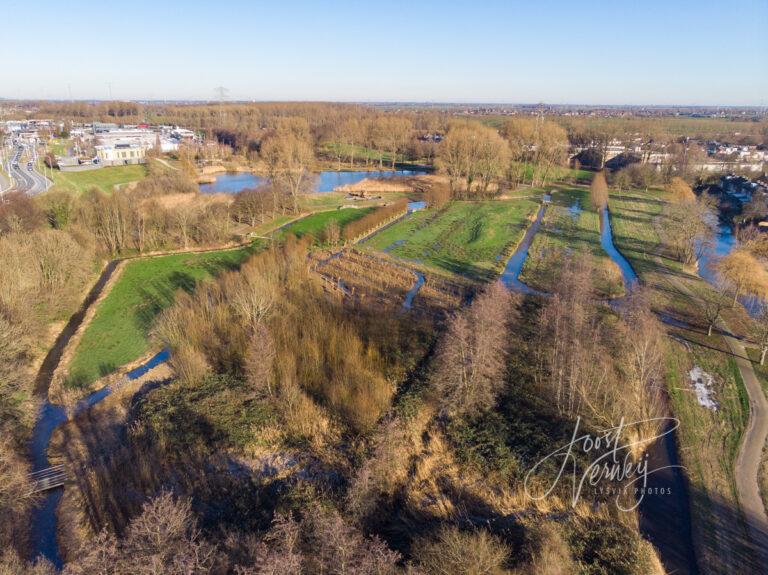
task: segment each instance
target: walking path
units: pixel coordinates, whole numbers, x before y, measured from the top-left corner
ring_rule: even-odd
[[[742,342],[731,335],[723,335],[724,338],[732,352],[749,397],[749,419],[736,460],[734,474],[739,501],[755,545],[763,554],[763,565],[768,566],[768,517],[760,494],[759,479],[763,449],[768,438],[768,401],[754,370],[752,363]],[[727,326],[723,324],[727,331]]]

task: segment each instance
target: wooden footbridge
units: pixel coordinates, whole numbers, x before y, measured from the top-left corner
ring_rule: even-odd
[[[29,478],[32,484],[30,494],[39,493],[65,485],[68,478],[66,469],[64,464],[59,464],[29,474]]]

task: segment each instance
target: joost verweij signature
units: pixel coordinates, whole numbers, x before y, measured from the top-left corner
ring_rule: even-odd
[[[605,429],[595,434],[581,432],[581,417],[576,422],[571,440],[539,461],[526,475],[524,486],[526,495],[534,500],[540,500],[549,496],[561,480],[571,480],[571,504],[574,508],[580,500],[583,490],[587,486],[595,488],[601,483],[609,482],[623,484],[623,489],[617,490],[616,501],[617,508],[623,511],[631,511],[641,503],[647,492],[647,480],[650,475],[666,469],[684,467],[677,465],[672,465],[649,469],[647,451],[635,462],[632,457],[632,446],[648,444],[672,432],[680,426],[676,418],[662,417],[626,423],[623,418],[617,426]],[[558,473],[543,494],[535,495],[530,492],[529,486],[531,479],[537,476],[537,470],[551,460],[556,460],[562,458]],[[622,443],[622,438],[631,428],[656,424],[663,432],[634,442]],[[631,488],[637,496],[634,505],[626,507],[620,502],[621,494]],[[582,454],[593,459],[578,478],[577,455]]]

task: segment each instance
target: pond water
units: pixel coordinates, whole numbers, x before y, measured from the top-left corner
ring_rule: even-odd
[[[737,247],[739,243],[736,237],[732,226],[723,222],[718,220],[714,227],[714,236],[712,244],[704,252],[698,262],[697,269],[699,276],[709,283],[715,285],[718,281],[717,273],[715,267],[716,261],[729,254]],[[744,307],[750,316],[755,317],[759,312],[759,299],[753,296],[740,296],[739,301]]]
[[[267,181],[267,178],[249,172],[233,173],[226,173],[218,175],[214,183],[206,184],[201,184],[199,187],[201,192],[206,194],[219,193],[229,193],[234,194],[244,189],[255,188]]]
[[[56,537],[57,527],[56,510],[64,490],[60,487],[45,492],[39,506],[33,510],[31,518],[31,531],[34,557],[43,556],[54,564],[57,568],[61,568],[62,562]],[[51,404],[47,399],[42,407],[32,432],[31,449],[33,471],[39,471],[51,467],[47,454],[51,437],[56,429],[68,419],[67,412],[63,406]],[[168,360],[170,352],[165,348],[143,364],[124,375],[127,380],[136,380],[158,365]],[[71,413],[72,417],[98,403],[111,394],[114,388],[110,386],[106,386],[92,393],[76,404]]]
[[[400,176],[412,176],[428,173],[427,169],[403,169],[399,170],[353,171],[323,171],[316,175],[315,192],[330,192],[340,186],[358,183],[367,178],[388,178]],[[239,173],[224,173],[217,176],[216,182],[209,184],[200,184],[201,193],[236,193],[244,189],[253,188],[267,181],[267,178],[247,172]]]
[[[408,203],[407,208],[407,212],[410,213],[421,210],[426,208],[427,201],[412,201]]]

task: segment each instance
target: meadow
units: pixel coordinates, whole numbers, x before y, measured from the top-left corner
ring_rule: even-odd
[[[148,171],[145,165],[127,165],[123,166],[106,167],[98,169],[79,172],[63,172],[55,169],[47,172],[52,175],[55,189],[68,191],[79,194],[95,187],[107,193],[113,192],[114,186],[141,180],[147,175]]]
[[[176,291],[181,289],[191,293],[197,282],[213,276],[222,270],[235,269],[255,250],[249,247],[239,249],[214,252],[178,254],[137,259],[126,262],[121,274],[109,293],[99,305],[91,322],[87,327],[68,367],[67,387],[84,388],[97,379],[114,371],[119,367],[140,358],[150,350],[150,331],[156,316],[173,302]]]
[[[341,208],[343,209],[332,210],[315,213],[296,221],[281,229],[276,235],[278,239],[290,233],[299,238],[309,235],[321,241],[325,229],[329,222],[336,222],[341,230],[347,224],[361,218],[367,214],[373,211],[373,208]]]
[[[515,200],[517,201],[453,202],[440,209],[427,209],[416,212],[380,232],[363,245],[367,248],[386,252],[396,257],[413,261],[435,270],[459,274],[480,280],[488,279],[498,272],[511,246],[516,245],[523,235],[538,207],[538,203],[531,200]]]

